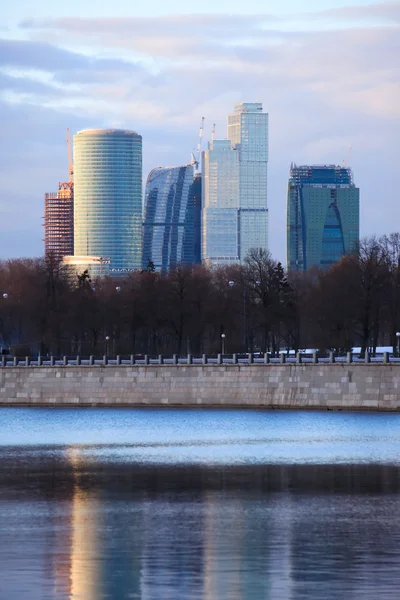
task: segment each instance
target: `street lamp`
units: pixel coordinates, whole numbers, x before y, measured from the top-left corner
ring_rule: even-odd
[[[120,286],[116,286],[115,290],[116,290],[117,293],[121,291],[121,287]]]
[[[398,353],[400,356],[400,332],[398,332],[400,331],[396,332],[397,342],[397,347]]]
[[[106,336],[105,337],[105,354],[107,357],[108,353],[108,343],[109,339],[110,339],[108,335]]]
[[[7,299],[8,298],[8,294],[7,293],[3,293],[2,295],[3,299]]]
[[[225,333],[223,333],[221,334],[222,344],[222,355],[226,354],[225,353],[225,337],[226,337]]]

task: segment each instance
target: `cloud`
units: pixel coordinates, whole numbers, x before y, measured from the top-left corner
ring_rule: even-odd
[[[367,5],[351,6],[345,6],[329,9],[316,14],[315,16],[318,17],[341,20],[350,20],[371,19],[374,23],[378,20],[386,20],[389,22],[400,23],[400,5],[398,1],[386,2],[372,3]]]
[[[0,167],[0,196],[4,205],[8,198],[32,220],[41,211],[43,193],[53,189],[66,172],[65,126],[72,130],[94,126],[119,126],[135,129],[144,136],[144,176],[156,165],[185,163],[195,145],[200,117],[206,116],[205,140],[209,137],[212,122],[217,122],[217,137],[225,137],[227,115],[235,102],[261,100],[270,114],[270,147],[269,192],[271,249],[280,260],[285,258],[285,211],[287,174],[290,162],[341,162],[350,145],[354,147],[351,162],[362,190],[363,208],[363,233],[390,231],[394,217],[400,222],[400,206],[392,201],[396,194],[395,161],[400,114],[400,40],[398,22],[399,3],[383,3],[292,16],[290,22],[271,16],[180,15],[150,18],[112,19],[53,19],[46,21],[25,21],[21,30],[24,40],[0,40],[0,110],[4,117],[2,126],[8,149],[6,160]],[[8,211],[0,224],[0,232],[11,224]],[[41,234],[39,221],[31,233],[40,242]],[[308,32],[303,27],[308,18],[314,23]]]

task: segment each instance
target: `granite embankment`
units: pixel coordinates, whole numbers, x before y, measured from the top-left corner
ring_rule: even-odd
[[[255,365],[178,365],[122,366],[8,367],[0,370],[0,406],[48,406],[65,407],[69,406],[192,407],[218,407],[283,409],[290,408],[400,411],[400,365],[382,364],[313,364]]]

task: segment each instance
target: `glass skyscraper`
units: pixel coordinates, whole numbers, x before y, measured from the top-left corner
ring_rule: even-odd
[[[359,240],[359,189],[353,184],[351,169],[333,165],[299,166],[292,164],[289,177],[287,207],[287,261],[288,271],[305,271],[311,267],[328,268],[347,254],[357,251]]]
[[[228,116],[228,140],[213,140],[203,155],[203,165],[202,258],[205,263],[211,265],[227,264],[242,261],[251,248],[259,248],[268,249],[267,171],[268,155],[268,114],[263,112],[262,103],[242,103],[235,105],[233,114]]]
[[[178,264],[197,264],[201,263],[200,230],[201,206],[201,177],[199,173],[195,173],[193,163],[184,166],[172,167],[159,167],[152,170],[147,178],[145,196],[145,212],[143,230],[142,268],[145,269],[151,261],[157,271],[166,272]]]
[[[238,219],[239,201],[239,167],[238,163],[239,155],[237,151],[233,149],[229,140],[214,140],[209,142],[208,149],[203,154],[202,221],[202,260],[209,265],[219,265],[235,263],[239,261],[239,223]]]
[[[80,257],[87,256],[95,256],[110,260],[110,274],[122,274],[141,267],[142,231],[142,137],[133,131],[110,129],[94,129],[79,131],[74,138],[74,254]],[[101,269],[91,266],[91,274],[99,274]]]

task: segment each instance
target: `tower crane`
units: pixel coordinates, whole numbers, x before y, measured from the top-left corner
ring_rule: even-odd
[[[68,156],[68,162],[69,182],[72,183],[73,181],[73,175],[74,171],[73,168],[73,164],[71,150],[71,146],[70,133],[68,127],[66,130],[66,137]]]
[[[202,142],[204,126],[205,117],[202,117],[201,122],[199,133],[199,140],[198,142],[196,155],[197,169],[200,162],[200,158]]]
[[[348,164],[352,150],[352,146],[350,146],[348,150],[348,152],[346,156],[342,161],[342,167],[345,168]]]

